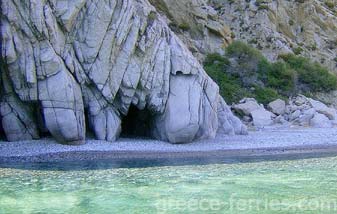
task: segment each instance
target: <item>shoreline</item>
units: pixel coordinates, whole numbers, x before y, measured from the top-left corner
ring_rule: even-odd
[[[166,161],[174,160],[190,162],[194,159],[204,160],[204,162],[218,162],[242,159],[256,161],[264,159],[289,159],[333,156],[337,156],[337,129],[324,129],[302,128],[300,129],[279,129],[250,132],[249,136],[218,136],[213,140],[200,141],[188,144],[183,144],[175,145],[155,140],[145,139],[121,139],[114,143],[92,140],[88,140],[86,145],[78,146],[68,146],[57,144],[54,140],[48,139],[43,139],[35,141],[11,142],[0,142],[0,166],[9,163],[42,163],[65,162],[92,161],[108,160],[115,161],[139,160]]]

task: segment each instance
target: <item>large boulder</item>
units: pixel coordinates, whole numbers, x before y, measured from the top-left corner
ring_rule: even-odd
[[[157,138],[172,142],[173,143],[181,143],[190,142],[196,139],[197,136],[204,137],[215,137],[216,132],[218,125],[217,115],[213,112],[212,107],[217,105],[218,99],[216,96],[218,92],[216,87],[209,91],[212,94],[204,94],[202,90],[202,84],[198,80],[198,76],[177,74],[171,76],[170,92],[164,113],[158,118],[155,124],[155,135]]]
[[[316,110],[313,108],[309,108],[311,109],[305,110],[303,111],[301,115],[296,119],[298,120],[294,122],[297,122],[299,125],[304,126],[309,126],[310,124],[310,122],[315,115],[316,114]]]
[[[269,126],[273,124],[273,117],[275,117],[275,115],[274,114],[270,112],[265,110],[266,109],[258,109],[253,111],[252,110],[251,114],[253,121],[254,126],[261,128],[266,127],[264,126]]]
[[[265,109],[260,105],[259,105],[257,101],[253,98],[246,98],[242,100],[241,100],[239,104],[236,104],[232,106],[233,109],[238,112],[247,116],[250,116],[253,111],[261,109]]]
[[[332,128],[333,126],[332,120],[331,122],[328,117],[323,114],[318,113],[317,112],[311,120],[310,119],[310,124],[312,127],[319,128]]]
[[[325,115],[326,116],[331,120],[335,120],[336,118],[336,110],[334,108],[330,108],[328,107],[323,103],[319,101],[312,99],[308,98],[310,99],[308,99],[312,107],[318,112]]]
[[[111,141],[115,141],[123,130],[123,120],[129,113],[130,106],[134,106],[141,111],[150,111],[152,124],[150,132],[153,137],[175,143],[183,143],[195,140],[214,137],[219,127],[219,99],[218,86],[209,78],[196,58],[168,26],[165,20],[147,0],[137,1],[123,0],[93,0],[35,1],[31,0],[23,1],[9,0],[1,2],[1,34],[2,42],[1,57],[2,62],[1,77],[1,115],[3,128],[8,140],[27,140],[39,138],[39,132],[47,131],[61,143],[70,144],[79,144],[84,142],[87,128],[94,132],[96,139]],[[245,132],[241,122],[227,111],[221,111],[221,125],[228,114],[228,129],[232,127],[235,133]],[[216,28],[216,25],[209,24],[210,28]],[[41,120],[35,121],[38,116]]]
[[[254,126],[260,128],[264,128],[262,127],[273,125],[273,119],[277,116],[271,112],[268,111],[253,98],[245,98],[241,100],[239,104],[236,104],[232,106],[233,109],[240,114],[251,118]]]
[[[270,111],[277,115],[283,115],[286,111],[286,102],[284,100],[278,99],[268,104],[268,109],[269,107]]]

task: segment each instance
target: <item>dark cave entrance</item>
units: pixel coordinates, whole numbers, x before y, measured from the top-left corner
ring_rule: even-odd
[[[129,109],[128,114],[122,118],[122,130],[121,137],[145,138],[150,138],[152,137],[151,133],[153,121],[153,115],[148,109],[140,110],[135,106],[132,105]]]
[[[37,127],[39,131],[40,138],[48,138],[52,137],[51,133],[49,131],[46,126],[45,122],[44,113],[43,115],[43,110],[40,104],[35,104],[33,105],[35,112],[34,111],[37,124]]]

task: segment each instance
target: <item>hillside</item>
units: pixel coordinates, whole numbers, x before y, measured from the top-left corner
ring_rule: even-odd
[[[332,71],[336,73],[337,69],[337,2],[334,0],[304,0],[300,1],[268,0],[249,1],[243,0],[211,0],[211,4],[215,9],[221,18],[230,28],[233,32],[233,39],[244,41],[260,49],[267,58],[271,60],[276,60],[279,54],[292,52],[299,55],[305,56],[326,66]]]

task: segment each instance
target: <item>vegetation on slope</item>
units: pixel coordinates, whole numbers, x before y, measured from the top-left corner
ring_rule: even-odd
[[[269,62],[258,50],[242,42],[236,41],[226,48],[226,55],[222,56],[218,54],[209,54],[204,63],[205,70],[219,85],[221,95],[230,103],[236,102],[245,97],[254,97],[260,102],[265,104],[278,98],[285,98],[298,93],[308,94],[314,92],[325,92],[337,89],[337,77],[329,72],[326,68],[321,66],[319,63],[313,62],[306,58],[298,56],[292,54],[280,55],[278,61],[273,63]]]

